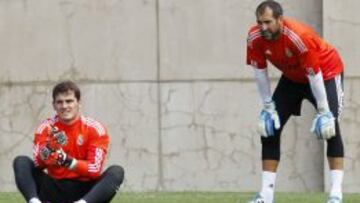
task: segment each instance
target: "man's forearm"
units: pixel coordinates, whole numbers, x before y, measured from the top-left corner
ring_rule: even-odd
[[[93,148],[88,152],[89,154],[87,158],[88,159],[82,160],[73,158],[72,162],[68,168],[78,174],[82,176],[88,177],[91,178],[96,178],[100,176],[101,174],[101,170],[102,170],[106,155],[106,150],[99,148]]]
[[[254,72],[257,85],[259,93],[263,103],[268,103],[272,101],[271,90],[270,81],[268,76],[267,69],[262,69],[254,68]]]
[[[312,92],[316,100],[317,104],[317,110],[320,112],[329,111],[329,108],[327,96],[324,82],[322,73],[321,71],[316,74],[309,74],[308,77],[311,89]]]

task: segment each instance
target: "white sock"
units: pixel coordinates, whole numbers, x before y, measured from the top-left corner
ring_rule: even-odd
[[[35,198],[31,198],[29,201],[29,203],[41,203],[41,202],[38,198],[34,197]]]
[[[262,174],[262,187],[260,193],[261,196],[265,199],[265,203],[272,203],[274,198],[274,194],[276,177],[276,173],[267,171],[263,171]]]
[[[73,203],[88,203],[84,200],[83,199],[79,200]]]
[[[335,196],[340,198],[341,200],[342,198],[342,184],[344,172],[343,170],[332,170],[330,171],[331,181],[331,187],[330,196]]]

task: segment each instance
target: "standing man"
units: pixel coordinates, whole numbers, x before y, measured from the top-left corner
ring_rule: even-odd
[[[307,99],[313,104],[317,111],[311,130],[318,138],[327,141],[327,155],[331,177],[331,190],[327,203],[342,203],[343,162],[344,150],[338,119],[340,115],[343,101],[343,64],[335,48],[319,37],[310,27],[292,19],[284,17],[282,6],[278,2],[268,0],[261,3],[256,10],[257,24],[250,29],[247,41],[247,64],[253,67],[258,88],[263,104],[263,108],[259,117],[258,131],[261,136],[262,148],[262,188],[250,203],[273,203],[276,174],[280,158],[280,136],[283,128],[291,115],[300,115],[302,99]],[[283,73],[274,92],[272,95],[267,70],[267,60]]]
[[[110,202],[115,195],[123,181],[124,175],[124,171],[122,167],[114,165],[109,167],[102,173],[104,163],[108,149],[109,141],[109,137],[107,131],[104,126],[94,119],[81,115],[80,110],[80,91],[77,85],[70,81],[66,81],[60,83],[55,86],[52,93],[53,103],[53,107],[57,114],[52,118],[47,119],[40,124],[35,133],[33,155],[33,160],[25,156],[20,156],[16,157],[13,164],[16,184],[22,194],[27,202],[32,203],[50,202],[67,203],[73,202],[80,203],[104,203]]]

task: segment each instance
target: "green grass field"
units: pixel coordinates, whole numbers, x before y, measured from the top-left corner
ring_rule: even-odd
[[[251,198],[252,194],[248,193],[223,193],[181,192],[177,192],[161,193],[158,192],[154,193],[121,193],[116,196],[112,203],[245,203]],[[276,193],[276,203],[325,203],[326,195],[322,193]],[[20,203],[25,202],[21,197],[19,193],[0,193],[0,203]],[[360,194],[345,194],[345,199],[344,203],[360,203]]]

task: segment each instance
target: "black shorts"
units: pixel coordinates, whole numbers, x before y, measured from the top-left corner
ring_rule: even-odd
[[[309,84],[305,84],[299,83],[294,82],[282,75],[275,90],[273,95],[273,99],[276,105],[276,108],[278,112],[280,117],[285,117],[286,120],[291,115],[299,116],[301,114],[301,110],[302,100],[306,99],[316,107],[317,105],[315,97],[313,95]],[[343,103],[343,74],[339,74],[339,75],[332,79],[325,81],[325,86],[329,107],[334,116],[334,117],[338,118],[341,114]]]
[[[68,203],[76,201],[80,199],[91,190],[91,189],[96,183],[96,181],[89,181],[67,180],[56,180],[49,176],[41,170],[36,170],[35,174],[36,178],[35,178],[38,190],[38,194],[41,200],[47,200],[43,202],[60,203]]]

